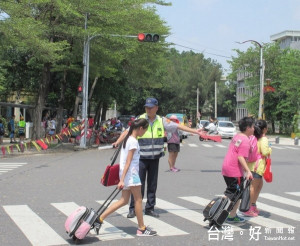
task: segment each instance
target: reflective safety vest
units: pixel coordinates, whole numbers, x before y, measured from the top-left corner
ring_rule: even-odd
[[[24,133],[25,131],[26,122],[22,120],[20,121],[19,122],[19,133]]]
[[[163,120],[160,116],[156,115],[156,118],[151,126],[150,122],[147,130],[143,136],[142,137],[138,137],[138,141],[140,146],[140,159],[157,159],[163,156],[164,156],[164,131]],[[141,114],[139,118],[144,118],[148,120],[146,113],[142,115]]]

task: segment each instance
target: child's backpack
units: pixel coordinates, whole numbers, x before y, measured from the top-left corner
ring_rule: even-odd
[[[250,136],[250,150],[248,158],[248,162],[253,162],[257,160],[258,156],[258,155],[257,138],[254,135]]]

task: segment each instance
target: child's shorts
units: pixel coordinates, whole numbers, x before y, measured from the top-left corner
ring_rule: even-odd
[[[125,177],[124,184],[124,188],[122,189],[127,190],[131,188],[129,187],[136,186],[141,186],[141,181],[138,173],[133,173],[130,175],[126,175]]]
[[[141,182],[140,184],[138,184],[127,186],[125,186],[124,185],[123,190],[130,190],[131,187],[141,186]]]
[[[226,184],[227,186],[226,191],[225,189],[224,195],[228,197],[231,200],[233,200],[234,196],[236,195],[238,190],[241,189],[241,190],[243,189],[243,185],[244,179],[243,177],[237,177],[239,178],[233,177],[231,177],[223,176]]]
[[[180,150],[180,144],[172,143],[168,143],[168,152],[179,152]]]
[[[260,179],[262,179],[262,176],[257,173],[252,171],[253,178]]]

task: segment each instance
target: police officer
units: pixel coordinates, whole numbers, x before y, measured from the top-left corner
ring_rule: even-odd
[[[142,137],[138,138],[139,143],[140,147],[140,152],[139,173],[142,184],[142,197],[144,197],[144,193],[146,181],[147,176],[147,201],[145,207],[145,215],[147,215],[155,217],[159,217],[159,214],[154,211],[154,207],[156,203],[156,194],[158,178],[159,162],[160,157],[164,156],[164,135],[165,130],[170,133],[177,131],[177,129],[197,134],[201,134],[197,130],[178,124],[156,114],[158,110],[158,102],[156,98],[147,98],[144,106],[146,112],[138,117],[136,118],[144,118],[148,120],[149,124],[148,128],[146,132]],[[131,195],[131,201],[127,217],[131,218],[135,217],[134,206],[134,201]],[[113,145],[117,146],[117,145],[121,143],[129,131],[124,131],[119,138]]]

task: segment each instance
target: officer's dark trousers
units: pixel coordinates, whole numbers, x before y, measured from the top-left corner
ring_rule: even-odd
[[[143,199],[144,197],[144,193],[146,181],[146,177],[147,179],[147,202],[145,208],[145,210],[154,210],[154,207],[156,203],[156,195],[158,176],[159,163],[159,159],[140,159],[139,164],[139,174],[141,181],[142,185],[141,190]],[[134,210],[134,199],[132,195],[131,196],[131,200],[129,210]]]

